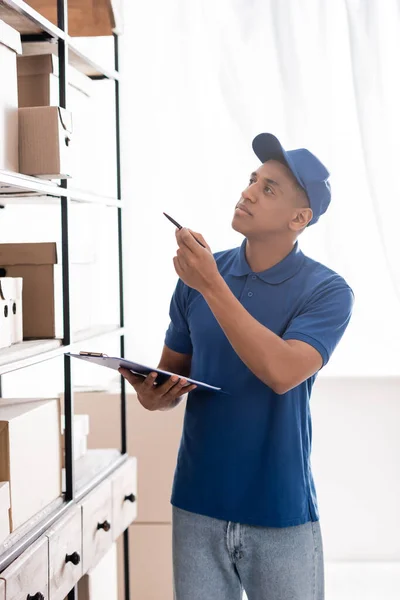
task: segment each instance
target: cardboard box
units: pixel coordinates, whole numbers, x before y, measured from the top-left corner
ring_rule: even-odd
[[[23,339],[52,338],[63,338],[62,268],[58,263],[57,242],[40,243],[0,244],[0,267],[8,277],[23,277],[22,303],[23,319]],[[93,284],[93,257],[82,248],[84,262],[79,262],[79,252],[74,253],[71,247],[70,252],[70,307],[73,332],[93,327],[92,309],[95,298],[95,288]]]
[[[68,28],[70,36],[110,36],[113,32],[122,33],[122,0],[94,0],[69,0],[68,5]],[[54,0],[30,0],[30,5],[55,24],[57,24],[57,6]]]
[[[0,111],[0,169],[18,172],[19,168],[18,143],[18,108],[17,75],[16,56],[22,52],[20,34],[0,19],[0,54],[1,76]]]
[[[10,496],[9,481],[5,482],[0,482],[0,546],[6,538],[10,532],[10,521],[9,517],[10,501]]]
[[[61,270],[57,264],[57,250],[56,243],[48,242],[49,243],[0,244],[0,266],[8,277],[23,277],[22,307],[23,313],[23,339],[63,338],[62,305]]]
[[[43,55],[19,56],[17,60],[18,90],[18,108],[48,106],[59,106],[59,77],[58,58],[50,53]],[[86,108],[93,91],[93,81],[70,65],[68,69],[68,88],[67,93],[68,105],[73,113],[81,108]],[[74,131],[75,129],[75,116],[74,118]]]
[[[131,598],[136,600],[173,600],[172,539],[172,526],[168,524],[138,524],[134,523],[129,529],[130,580],[131,584]],[[123,600],[123,580],[122,537],[118,542],[119,600]]]
[[[36,176],[46,179],[64,179],[72,177],[71,168],[72,113],[62,108],[56,106],[44,107],[20,108],[18,112],[19,118],[19,156],[20,172],[27,175]]]
[[[73,150],[70,157],[70,167],[73,174],[73,187],[79,189],[93,189],[93,183],[96,179],[97,167],[91,160],[93,156],[93,138],[92,131],[97,125],[96,103],[93,97],[94,83],[91,79],[69,65],[68,72],[67,105],[73,116]],[[50,54],[45,55],[36,55],[20,56],[17,61],[18,83],[18,100],[20,108],[44,106],[59,106],[59,79],[58,58]]]
[[[37,399],[0,399],[0,480],[10,482],[10,530],[13,531],[28,520],[61,495],[61,452],[60,419],[60,399],[41,400]]]
[[[74,450],[74,459],[77,460],[86,454],[87,450],[87,442],[89,431],[89,415],[74,414],[74,436],[73,440]],[[65,428],[65,415],[61,415],[62,446],[63,454],[62,453],[63,463],[63,468],[65,465],[65,438],[64,434]]]
[[[78,583],[78,594],[79,600],[118,600],[117,565],[117,550],[115,542],[104,556],[100,560],[97,565],[90,569],[86,575],[84,575]]]

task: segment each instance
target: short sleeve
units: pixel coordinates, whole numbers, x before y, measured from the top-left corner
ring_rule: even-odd
[[[327,364],[335,348],[345,332],[351,317],[354,301],[354,295],[351,289],[344,280],[332,283],[313,295],[300,314],[294,317],[281,337],[285,340],[293,339],[305,342],[311,345],[321,354],[323,361],[323,367]]]
[[[192,345],[189,327],[187,320],[187,309],[189,288],[179,279],[171,300],[169,313],[170,319],[170,323],[166,333],[165,341],[165,345],[173,351],[185,354],[192,354]]]

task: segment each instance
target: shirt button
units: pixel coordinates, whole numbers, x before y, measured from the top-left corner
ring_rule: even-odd
[[[253,292],[249,291],[248,293],[248,297],[252,297],[253,296]]]
[[[252,275],[252,280],[256,280],[257,277],[254,275]]]

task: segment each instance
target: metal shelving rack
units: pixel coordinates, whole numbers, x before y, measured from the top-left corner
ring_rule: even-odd
[[[48,51],[59,56],[59,94],[60,106],[68,108],[68,63],[93,79],[109,79],[114,81],[115,87],[116,158],[117,168],[117,196],[112,198],[72,189],[64,179],[60,185],[30,177],[0,170],[0,205],[26,203],[27,194],[30,202],[60,203],[61,217],[63,292],[63,310],[64,340],[40,340],[33,342],[24,342],[8,349],[0,351],[0,375],[64,355],[65,464],[65,496],[43,513],[42,519],[10,545],[7,551],[0,554],[0,572],[4,569],[48,529],[66,510],[107,477],[127,458],[127,422],[125,381],[121,376],[121,450],[84,488],[76,489],[74,474],[73,445],[73,420],[74,408],[71,360],[65,353],[78,350],[77,344],[98,337],[115,335],[120,338],[120,357],[124,356],[125,347],[124,340],[123,266],[122,257],[122,208],[120,142],[119,37],[114,32],[114,70],[106,68],[90,59],[76,47],[74,40],[68,34],[68,0],[57,0],[58,22],[56,26],[41,15],[22,0],[0,0],[0,17],[21,32],[22,41],[48,45]],[[70,306],[69,214],[71,201],[97,204],[115,207],[118,213],[119,303],[120,320],[119,327],[113,328],[108,327],[91,330],[74,339],[71,329]],[[129,563],[129,534],[127,529],[123,535],[125,600],[130,600]],[[69,600],[78,600],[76,587],[68,595]],[[20,28],[15,24],[20,21]]]

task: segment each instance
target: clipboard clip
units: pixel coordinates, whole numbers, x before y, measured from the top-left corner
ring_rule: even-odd
[[[108,357],[108,355],[103,353],[91,352],[85,351],[81,351],[80,350],[79,355],[93,357]]]

